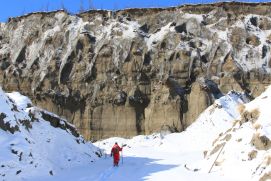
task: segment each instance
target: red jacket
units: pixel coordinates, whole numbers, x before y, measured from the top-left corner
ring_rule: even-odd
[[[111,155],[113,155],[114,159],[115,160],[119,160],[120,155],[119,152],[122,151],[122,148],[118,146],[120,145],[116,144],[112,147],[111,151]]]

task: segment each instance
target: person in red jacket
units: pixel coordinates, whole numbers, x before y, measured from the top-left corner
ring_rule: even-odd
[[[119,147],[118,143],[117,145],[117,141],[112,148],[111,151],[111,158],[113,155],[113,164],[114,168],[116,165],[117,167],[120,159],[120,153],[118,152],[122,151],[122,147]]]

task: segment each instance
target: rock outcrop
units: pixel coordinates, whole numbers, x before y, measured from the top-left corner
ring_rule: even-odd
[[[76,126],[85,138],[94,140],[111,136],[122,136],[127,137],[139,134],[147,134],[159,131],[166,128],[170,131],[181,131],[191,124],[198,115],[217,98],[232,89],[243,91],[252,96],[258,96],[271,81],[270,75],[271,21],[270,3],[248,4],[232,2],[203,5],[192,5],[163,9],[131,9],[116,11],[93,10],[76,15],[71,15],[64,11],[60,11],[45,13],[33,13],[20,17],[10,18],[8,22],[0,24],[0,81],[2,88],[8,91],[16,90],[30,97],[34,103],[43,108],[63,116]]]

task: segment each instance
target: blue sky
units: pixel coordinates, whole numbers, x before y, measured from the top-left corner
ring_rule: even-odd
[[[79,11],[81,5],[83,3],[84,9],[88,9],[90,3],[97,9],[108,9],[112,10],[136,7],[162,7],[175,6],[183,4],[192,3],[208,3],[216,1],[214,0],[2,0],[0,8],[0,21],[2,22],[6,21],[9,17],[18,16],[27,13],[35,11],[55,10],[59,9],[63,6],[71,12],[75,13]],[[256,0],[248,0],[251,2]],[[257,1],[263,1],[259,0]]]

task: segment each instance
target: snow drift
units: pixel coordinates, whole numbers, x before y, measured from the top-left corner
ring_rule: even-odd
[[[90,143],[86,143],[73,126],[57,116],[44,110],[32,106],[31,101],[26,97],[21,95],[17,92],[6,94],[0,89],[0,143],[1,147],[0,152],[0,180],[35,180],[40,179],[45,176],[53,176],[62,170],[81,164],[88,164],[94,161],[97,157],[97,148]]]
[[[271,141],[271,134],[270,123],[271,113],[268,106],[271,104],[271,87],[269,87],[263,94],[251,102],[239,107],[240,114],[241,114],[240,118],[236,120],[230,128],[222,133],[213,143],[213,145],[206,155],[207,162],[214,162],[215,166],[213,171],[224,173],[226,175],[232,175],[239,176],[239,179],[254,180],[267,180],[271,179],[270,155]],[[218,156],[218,151],[222,150],[220,155]],[[217,160],[213,161],[216,156]]]

